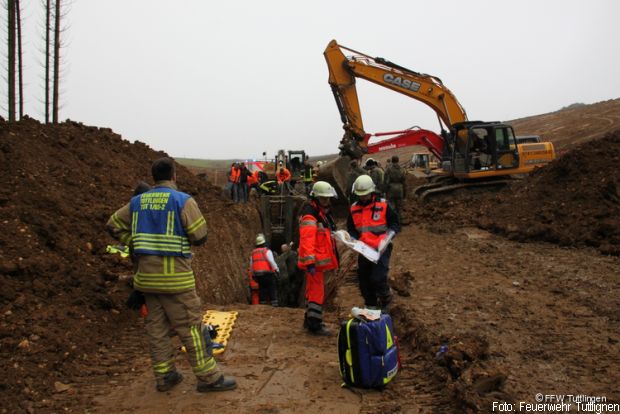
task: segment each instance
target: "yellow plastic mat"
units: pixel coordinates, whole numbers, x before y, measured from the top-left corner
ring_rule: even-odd
[[[203,317],[204,324],[209,324],[217,327],[217,337],[212,341],[222,345],[222,348],[214,349],[212,354],[217,355],[222,353],[225,351],[228,340],[232,334],[232,330],[236,320],[238,313],[237,311],[224,311],[208,310]]]

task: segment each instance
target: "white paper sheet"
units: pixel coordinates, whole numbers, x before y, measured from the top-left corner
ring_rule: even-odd
[[[364,243],[358,240],[352,239],[347,231],[343,230],[339,230],[333,233],[334,238],[348,247],[361,254],[373,263],[377,263],[380,257],[380,252]]]

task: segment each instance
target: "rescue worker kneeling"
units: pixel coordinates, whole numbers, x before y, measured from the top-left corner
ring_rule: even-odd
[[[304,319],[304,326],[311,334],[320,335],[331,335],[323,323],[322,310],[324,302],[324,272],[338,268],[338,260],[335,245],[330,233],[336,229],[330,210],[331,198],[336,197],[335,189],[328,183],[323,181],[318,181],[313,186],[310,196],[310,200],[302,210],[299,227],[300,241],[298,252],[298,267],[306,271],[306,286],[305,290],[306,308]]]
[[[252,252],[250,260],[250,267],[252,276],[259,286],[259,304],[266,304],[270,302],[272,306],[278,306],[277,285],[277,277],[279,273],[279,269],[275,261],[272,251],[266,247],[266,241],[263,234],[258,234],[255,241],[256,248]]]

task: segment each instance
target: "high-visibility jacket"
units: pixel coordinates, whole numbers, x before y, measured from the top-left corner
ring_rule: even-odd
[[[272,267],[267,257],[267,253],[268,249],[265,247],[259,247],[254,249],[251,256],[252,260],[252,269],[253,274],[257,276],[269,273],[273,273],[277,270]]]
[[[236,167],[232,167],[231,170],[230,177],[230,181],[234,183],[238,183],[240,179],[240,175],[241,171],[240,169]]]
[[[286,168],[285,167],[281,167],[278,172],[277,174],[277,178],[278,184],[282,184],[283,182],[287,182],[291,180],[291,175],[290,171]]]
[[[388,229],[387,222],[387,215],[388,205],[385,199],[373,196],[375,200],[366,205],[361,205],[357,202],[353,203],[350,210],[354,225],[359,234],[359,240],[376,249],[385,237]]]
[[[190,195],[168,187],[158,187],[134,197],[130,200],[131,224],[131,238],[135,255],[176,256],[191,257],[190,243],[181,220],[181,212]]]
[[[332,270],[338,268],[338,259],[335,246],[330,233],[335,230],[335,225],[330,215],[325,213],[323,209],[313,199],[302,211],[299,228],[300,242],[298,252],[298,267],[306,270],[308,266],[314,264],[317,270]]]
[[[180,293],[195,289],[195,280],[193,271],[191,267],[191,257],[169,255],[167,251],[162,255],[141,254],[136,257],[136,266],[134,278],[134,289],[149,293]],[[204,242],[207,236],[207,229],[206,222],[195,200],[189,196],[184,204],[181,213],[181,222],[189,241],[193,245],[198,245]],[[139,214],[135,217],[132,213],[130,201],[114,213],[109,219],[106,226],[113,236],[127,245],[134,245],[132,238],[132,229],[134,229],[134,217],[137,224],[147,216]],[[152,192],[161,192],[166,189],[177,189],[173,181],[158,181]],[[162,197],[150,196],[153,203],[140,203],[140,207],[144,204],[145,210],[150,208],[150,204],[157,205]],[[168,222],[168,215],[162,216],[166,225]]]
[[[259,171],[257,170],[256,169],[253,173],[248,176],[247,180],[247,184],[250,186],[251,186],[258,183],[258,175]]]

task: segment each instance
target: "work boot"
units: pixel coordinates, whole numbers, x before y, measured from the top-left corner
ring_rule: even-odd
[[[212,383],[208,383],[199,379],[197,385],[197,391],[202,393],[216,391],[224,391],[236,389],[237,385],[236,380],[232,377],[228,377],[221,375],[219,379]]]
[[[322,324],[321,323],[321,327],[317,330],[309,330],[309,333],[316,336],[331,336],[332,332]]]
[[[172,371],[167,373],[166,373],[164,377],[157,379],[156,389],[160,392],[165,392],[171,390],[173,387],[182,382],[183,378],[181,374],[176,371]]]
[[[392,307],[393,296],[390,289],[387,294],[379,298],[379,301],[381,305],[381,309],[382,313],[387,314],[389,313]]]

